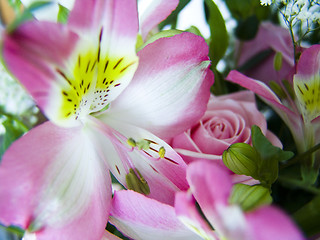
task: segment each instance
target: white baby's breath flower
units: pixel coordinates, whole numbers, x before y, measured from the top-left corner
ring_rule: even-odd
[[[260,4],[264,6],[271,5],[272,4],[272,0],[260,0]]]
[[[14,79],[13,79],[0,63],[0,106],[4,111],[5,113],[17,116],[17,117],[25,122],[25,124],[30,126],[34,124],[37,120],[36,115],[39,111],[30,95],[26,92],[24,88]]]

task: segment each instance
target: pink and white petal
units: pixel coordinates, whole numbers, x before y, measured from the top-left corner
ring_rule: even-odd
[[[319,75],[320,69],[320,45],[313,45],[307,49],[301,54],[297,67],[297,72],[296,76],[303,79],[308,78],[309,78],[314,75]]]
[[[277,52],[281,52],[286,62],[290,63],[291,67],[294,65],[294,58],[292,50],[293,47],[291,38],[290,33],[287,29],[273,24],[269,22],[263,22],[260,26],[256,37],[252,40],[246,42],[241,49],[241,52],[239,60],[239,65],[242,65],[256,54],[262,51],[270,48]]]
[[[171,239],[175,240],[194,239],[201,239],[195,234],[183,225],[176,216],[175,211],[173,207],[159,202],[153,199],[148,198],[141,194],[128,190],[122,190],[124,191],[115,192],[112,203],[112,207],[110,213],[110,223],[114,225],[125,235],[137,240],[154,240]]]
[[[138,19],[137,4],[135,0],[124,0],[120,1],[114,0],[93,0],[91,1],[77,0],[74,8],[70,13],[68,22],[68,26],[76,31],[82,38],[95,41],[99,40],[100,53],[102,59],[111,58],[119,59],[129,57],[133,62],[137,61],[135,51],[136,40],[139,26],[138,23]]]
[[[149,32],[158,25],[161,21],[165,20],[178,5],[180,1],[176,0],[167,1],[165,0],[151,0],[153,1],[147,0],[141,1],[139,1],[138,5],[139,15],[140,29],[142,36],[143,40],[146,40],[147,37]]]
[[[277,112],[282,111],[290,117],[296,119],[297,115],[281,103],[279,99],[269,87],[265,84],[264,83],[254,79],[248,77],[235,70],[232,70],[228,75],[226,79],[226,80],[239,84],[239,85],[252,91],[264,99],[271,105],[272,105],[276,108]],[[282,116],[285,114],[281,114]]]
[[[232,183],[235,184],[240,183],[252,186],[253,185],[260,184],[260,181],[255,179],[250,176],[234,174],[235,173],[231,173]]]
[[[111,196],[111,189],[110,178],[107,174],[105,166],[101,165],[84,131],[80,127],[67,129],[58,127],[48,121],[30,131],[11,145],[3,157],[0,167],[0,217],[1,223],[5,225],[16,225],[35,232],[39,239],[69,239],[82,237],[86,239],[93,238],[100,239],[107,221]]]
[[[123,120],[124,118],[130,124],[142,127],[148,130],[158,136],[166,139],[174,136],[182,132],[199,120],[206,110],[206,105],[210,95],[210,87],[213,82],[213,73],[209,70],[208,51],[208,47],[203,38],[190,33],[182,33],[169,38],[161,38],[143,48],[138,54],[139,58],[139,66],[133,79],[129,85],[125,90],[111,105],[109,110],[115,118]]]
[[[252,239],[257,240],[270,240],[268,239],[277,240],[301,240],[305,239],[301,232],[291,219],[284,212],[277,208],[273,206],[266,206],[258,209],[252,212],[247,213],[246,216],[247,221],[250,226],[250,230],[252,235]]]
[[[103,240],[122,240],[122,239],[115,235],[107,231],[105,231],[102,238],[100,239]]]
[[[58,73],[56,71],[57,68],[63,68],[65,63],[65,59],[69,57],[73,50],[78,39],[77,35],[71,32],[64,26],[53,23],[32,21],[22,25],[14,32],[10,34],[8,33],[4,34],[3,41],[3,56],[4,62],[9,71],[20,81],[32,96],[41,109],[46,113],[50,111],[47,107],[50,101],[50,95],[51,91],[56,85]]]
[[[96,63],[97,69],[93,68],[91,70],[97,70],[97,75],[93,74],[92,81],[95,88],[91,93],[104,92],[104,98],[108,97],[108,101],[103,103],[107,105],[116,98],[126,88],[133,77],[138,65],[138,58],[136,54],[136,42],[138,31],[138,23],[137,2],[134,0],[125,0],[121,1],[111,0],[99,0],[87,1],[77,0],[75,8],[71,11],[68,26],[78,33],[82,40],[81,44],[77,45],[77,50],[72,59],[73,64],[80,62],[80,53],[82,58],[89,63]],[[86,60],[86,53],[92,53],[92,59]],[[105,90],[109,90],[107,94]],[[95,84],[95,77],[97,80]]]
[[[188,227],[196,233],[201,236],[205,239],[215,239],[213,230],[209,224],[208,224],[200,213],[198,208],[196,206],[196,202],[193,196],[190,192],[178,192],[176,195],[175,202],[175,206],[174,204],[176,214],[180,220],[181,221]]]
[[[187,172],[187,179],[192,193],[199,204],[203,212],[211,224],[216,224],[217,220],[216,218],[217,216],[218,206],[228,206],[228,201],[232,186],[231,178],[229,172],[222,168],[218,165],[214,163],[206,161],[199,161],[191,163],[188,167]]]
[[[113,120],[106,113],[98,117],[101,121],[94,119],[96,126],[94,136],[96,142],[96,146],[99,146],[100,155],[104,158],[115,177],[126,187],[126,176],[131,168],[137,169],[147,182],[150,189],[149,197],[165,203],[173,205],[175,192],[188,189],[188,184],[185,177],[186,171],[186,164],[178,154],[164,141],[147,131],[137,127]],[[133,148],[126,141],[130,138],[139,141],[143,139],[151,140],[150,149],[144,150],[139,150],[138,147]],[[158,151],[162,146],[165,150],[165,157],[161,159]]]
[[[124,0],[120,1],[114,0],[94,0],[88,1],[80,0],[76,0],[74,7],[70,13],[68,20],[68,26],[80,32],[99,32],[102,27],[106,34],[121,37],[125,37],[136,38],[138,31],[138,19],[137,4],[135,0]]]
[[[211,221],[212,224],[222,239],[243,240],[256,240],[250,238],[251,236],[250,232],[248,229],[248,225],[246,221],[245,216],[240,207],[236,205],[227,205],[229,206],[221,205],[217,205],[217,213],[214,217],[215,222]]]

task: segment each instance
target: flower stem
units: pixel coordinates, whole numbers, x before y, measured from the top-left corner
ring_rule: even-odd
[[[288,177],[279,176],[278,179],[280,182],[291,185],[292,186],[297,187],[311,193],[318,195],[320,195],[320,189],[317,188],[309,185],[307,184],[303,181],[295,179],[287,178]]]
[[[287,163],[280,166],[280,169],[282,169],[290,166],[300,161],[305,158],[310,156],[311,155],[315,152],[319,150],[320,150],[320,143],[316,145],[304,152],[300,154],[295,156],[287,161]]]

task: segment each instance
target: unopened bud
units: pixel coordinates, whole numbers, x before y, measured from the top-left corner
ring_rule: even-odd
[[[287,94],[286,93],[279,84],[274,81],[269,81],[269,83],[268,83],[270,87],[277,96],[281,99],[283,99],[287,98]]]
[[[228,149],[224,151],[223,156],[223,161],[226,166],[232,171],[237,174],[242,175],[252,176],[253,178],[257,177],[258,165],[258,161],[260,157],[258,153],[256,151],[251,145],[244,143],[236,143],[231,145]]]
[[[276,52],[276,55],[275,53],[273,64],[274,64],[274,68],[276,71],[280,71],[282,67],[282,53],[280,52]]]
[[[267,205],[272,203],[272,198],[270,194],[270,190],[268,188],[264,187],[261,185],[257,185],[251,186],[243,184],[235,184],[233,187],[231,196],[229,200],[230,203],[240,205],[241,207],[244,211],[248,211],[253,209],[262,205]]]
[[[134,170],[131,168],[126,176],[126,178],[127,188],[140,193],[147,195],[150,193],[150,189],[147,182],[143,177],[140,172],[136,169]],[[138,177],[137,175],[138,173]]]
[[[282,79],[282,83],[285,88],[290,96],[290,98],[294,100],[295,99],[295,95],[294,90],[292,84],[290,84],[288,80],[284,79],[283,81]]]

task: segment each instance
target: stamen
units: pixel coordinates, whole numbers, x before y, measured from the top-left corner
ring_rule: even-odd
[[[160,158],[164,158],[165,156],[166,151],[164,147],[162,147],[164,146],[160,147],[158,154],[159,153]]]
[[[129,138],[127,141],[128,145],[132,147],[136,147],[137,146],[136,142],[133,138]]]

